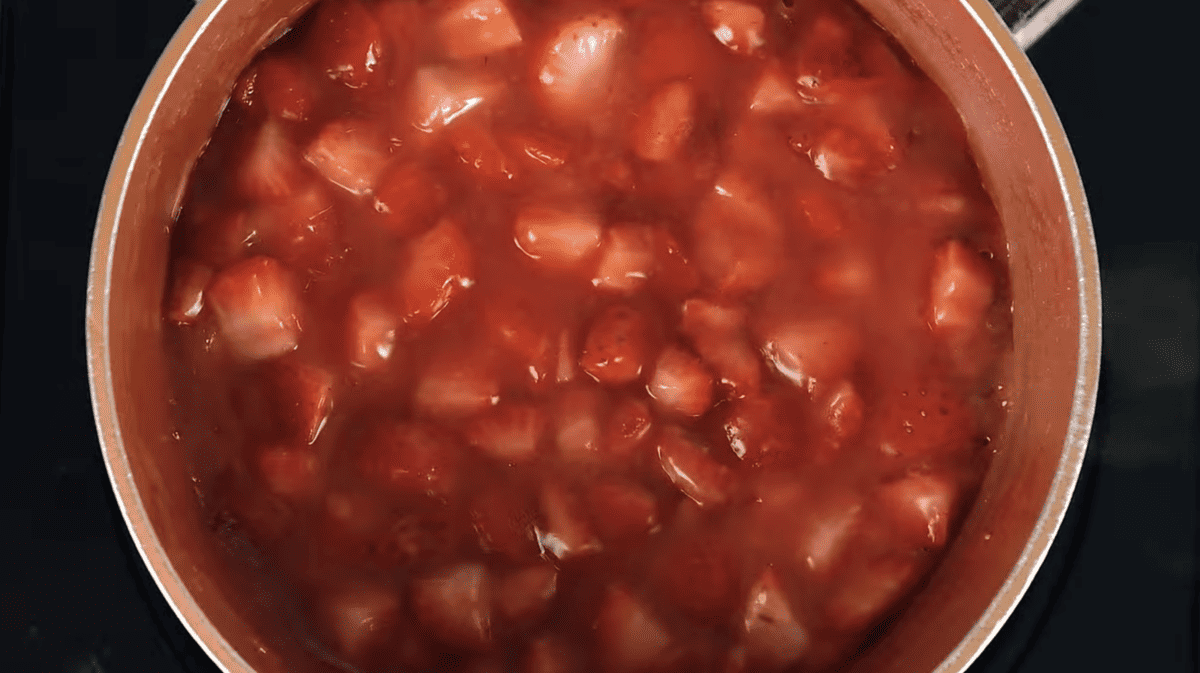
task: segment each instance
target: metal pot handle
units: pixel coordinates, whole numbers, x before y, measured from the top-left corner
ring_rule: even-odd
[[[1027,50],[1081,0],[988,0],[1011,31],[1018,46],[1023,50]]]

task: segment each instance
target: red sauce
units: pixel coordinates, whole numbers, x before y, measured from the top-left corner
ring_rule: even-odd
[[[1011,343],[1005,251],[996,213],[982,186],[959,118],[944,96],[856,6],[830,0],[775,4],[748,0],[588,2],[325,0],[242,73],[194,175],[173,235],[166,346],[174,361],[180,442],[194,451],[201,500],[218,536],[244,565],[275,576],[303,608],[295,636],[328,664],[350,671],[697,672],[820,670],[842,663],[919,587],[970,506],[1003,414],[999,362]]]

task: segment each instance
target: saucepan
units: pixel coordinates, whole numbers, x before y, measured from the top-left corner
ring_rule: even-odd
[[[965,671],[1003,624],[1033,579],[1065,514],[1084,457],[1095,404],[1100,356],[1100,287],[1096,252],[1085,196],[1069,144],[1050,100],[1022,48],[1067,2],[1054,0],[1014,37],[987,0],[858,0],[944,90],[961,113],[985,183],[1000,213],[1009,251],[1014,333],[1010,412],[982,490],[958,536],[923,589],[883,636],[850,666],[852,671]],[[230,673],[296,671],[297,646],[279,631],[252,590],[233,581],[202,517],[192,468],[174,437],[161,313],[170,229],[190,170],[209,136],[236,77],[252,56],[306,10],[313,0],[202,0],[185,20],[146,82],[115,154],[98,217],[91,260],[86,321],[89,372],[96,422],[111,483],[136,546],[154,579],[184,625],[217,664]]]

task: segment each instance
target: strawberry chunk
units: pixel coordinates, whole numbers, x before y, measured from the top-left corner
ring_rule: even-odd
[[[355,89],[375,83],[381,75],[381,64],[386,52],[380,28],[374,17],[359,0],[328,0],[319,4],[311,19],[312,27],[308,40],[308,46],[318,69],[330,79]]]
[[[508,134],[502,144],[519,160],[523,162],[528,168],[558,168],[566,164],[571,155],[571,149],[567,144],[548,134],[538,132],[528,131]]]
[[[603,670],[607,673],[642,673],[652,670],[671,657],[674,639],[661,622],[650,610],[644,602],[622,586],[614,585],[607,590],[596,621],[597,643],[602,660]]]
[[[761,382],[761,374],[758,355],[750,343],[746,328],[746,316],[743,310],[702,299],[690,299],[684,303],[680,330],[690,338],[694,347],[701,357],[720,377],[721,383],[732,388],[739,397],[758,390]]]
[[[318,100],[318,93],[314,84],[309,78],[308,71],[301,63],[294,59],[282,56],[262,59],[253,71],[254,80],[252,86],[254,103],[262,105],[270,116],[290,122],[300,122],[308,120]]]
[[[626,398],[616,404],[611,413],[604,441],[604,449],[614,457],[620,460],[629,460],[639,445],[648,437],[653,426],[653,422],[649,407],[642,401],[631,398]]]
[[[499,384],[489,365],[478,357],[455,349],[448,349],[436,354],[424,369],[414,391],[414,409],[422,414],[435,419],[461,419],[487,411],[499,402]]]
[[[504,88],[504,83],[484,75],[450,68],[446,66],[435,65],[419,68],[415,74],[412,85],[409,104],[404,122],[422,132],[430,133],[447,126],[476,109],[491,102],[501,94]]]
[[[418,620],[442,641],[458,647],[480,650],[489,648],[492,642],[491,579],[484,565],[473,563],[463,563],[411,582],[413,608]]]
[[[400,606],[398,597],[391,591],[381,586],[362,586],[349,588],[329,593],[322,601],[322,618],[331,634],[333,642],[340,653],[351,658],[358,659],[384,645],[394,636],[400,617]]]
[[[193,211],[190,215],[185,207],[181,214],[188,218],[182,222],[184,227],[182,231],[188,252],[198,261],[219,269],[242,259],[248,254],[252,244],[256,243],[258,237],[256,229],[257,220],[248,209],[238,209],[227,212],[205,213],[199,216]]]
[[[654,272],[656,264],[654,232],[651,228],[637,225],[616,225],[606,230],[601,250],[599,264],[592,282],[593,286],[603,290],[624,294],[630,294],[643,287]]]
[[[847,571],[836,585],[836,590],[825,608],[830,624],[836,628],[848,631],[862,629],[877,621],[907,592],[917,578],[917,568],[912,561],[886,557],[878,559],[857,563]]]
[[[315,453],[309,448],[293,448],[285,446],[271,446],[260,451],[257,457],[258,467],[264,483],[272,493],[286,498],[297,499],[314,495],[319,490],[319,462]]]
[[[748,660],[766,671],[780,671],[798,662],[807,650],[811,637],[809,633],[798,621],[773,569],[769,568],[761,573],[749,593],[742,620],[743,636]]]
[[[713,459],[706,450],[691,440],[680,429],[672,427],[665,430],[660,437],[657,449],[660,466],[671,481],[682,492],[702,507],[712,507],[721,505],[728,501],[734,485],[734,476],[730,469]]]
[[[369,291],[358,294],[350,301],[346,323],[349,360],[352,366],[364,371],[376,371],[384,367],[392,358],[395,348],[400,319],[386,299],[378,293]]]
[[[528,404],[501,404],[472,421],[466,431],[468,441],[494,459],[511,464],[528,461],[534,458],[547,425],[546,414],[538,407]]]
[[[863,425],[865,413],[865,403],[853,385],[845,380],[832,389],[821,406],[821,417],[829,431],[833,442],[839,446],[857,436]]]
[[[898,480],[881,486],[876,495],[885,514],[894,525],[899,536],[907,542],[929,549],[942,547],[947,542],[949,526],[958,497],[957,487],[949,478],[936,474],[911,473]]]
[[[602,424],[601,415],[603,399],[599,391],[590,387],[572,387],[562,392],[555,410],[554,429],[556,445],[559,455],[569,462],[580,463],[595,462],[600,456],[602,436]]]
[[[304,157],[320,174],[332,183],[356,195],[364,195],[372,190],[388,161],[388,149],[382,134],[367,123],[351,119],[339,119],[327,124],[307,148]]]
[[[455,125],[447,131],[451,143],[461,163],[476,176],[495,183],[503,183],[514,180],[517,176],[516,167],[489,132],[479,125],[467,122],[463,122]]]
[[[222,334],[239,355],[250,360],[262,360],[276,357],[295,349],[299,343],[301,304],[293,277],[280,263],[268,257],[257,256],[238,263],[222,271],[213,278],[208,290],[208,304],[213,309]]]
[[[637,115],[632,130],[631,146],[637,156],[647,161],[661,162],[675,158],[690,135],[695,124],[695,113],[696,103],[694,90],[687,82],[677,81],[666,85],[654,93]]]
[[[849,374],[853,368],[860,354],[860,339],[857,332],[850,326],[836,319],[827,318],[787,322],[766,330],[762,340],[762,352],[768,364],[778,373],[802,388],[811,392],[820,384],[828,384]]]
[[[273,370],[272,392],[277,414],[280,424],[290,437],[305,444],[313,444],[326,424],[334,406],[333,375],[326,369],[306,363],[281,361]]]
[[[295,190],[289,197],[261,204],[251,215],[252,225],[264,252],[297,268],[322,269],[340,253],[336,248],[337,224],[333,200],[323,184],[314,180]]]
[[[756,54],[766,43],[765,15],[761,9],[751,4],[729,0],[709,0],[701,6],[701,13],[711,32],[720,42],[733,52],[743,54]]]
[[[598,316],[587,335],[580,363],[585,372],[599,382],[610,385],[623,385],[635,381],[640,377],[649,357],[648,324],[644,316],[629,306],[623,305],[613,305]]]
[[[380,486],[394,492],[404,494],[424,493],[435,496],[445,496],[456,490],[460,458],[454,444],[445,436],[431,426],[412,423],[391,423],[376,429],[368,437],[360,458],[363,475]]]
[[[446,202],[447,196],[445,190],[425,168],[416,162],[402,161],[392,165],[380,173],[377,179],[373,204],[375,210],[379,215],[378,221],[388,230],[399,236],[406,236],[423,230],[433,224]]]
[[[529,644],[522,661],[521,673],[575,673],[579,671],[578,660],[564,641],[553,636],[545,635],[534,640]]]
[[[994,300],[994,281],[982,258],[960,241],[953,240],[945,243],[935,252],[930,288],[929,320],[935,328],[944,331],[965,330],[982,327],[985,313]]]
[[[804,102],[798,92],[795,84],[785,73],[781,65],[773,60],[766,64],[761,72],[750,97],[749,110],[757,114],[770,115],[795,113],[803,110]]]
[[[569,270],[578,268],[592,257],[600,245],[602,234],[601,220],[598,214],[583,208],[562,209],[544,206],[527,206],[518,213],[514,223],[514,239],[519,249],[529,257],[545,267],[557,270]]]
[[[464,290],[474,285],[474,259],[468,242],[460,226],[452,220],[444,219],[433,228],[411,242],[408,246],[406,264],[398,279],[398,290],[405,322],[414,326],[421,326],[433,320]]]
[[[831,297],[840,300],[849,298],[860,299],[870,296],[876,285],[877,273],[871,261],[858,250],[843,250],[829,254],[819,261],[814,271],[813,281],[816,288]]]
[[[587,497],[600,536],[609,541],[630,540],[647,534],[658,528],[657,504],[653,495],[644,488],[634,483],[615,479],[609,479],[594,484],[589,488]]]
[[[545,614],[556,594],[558,573],[553,564],[543,563],[515,570],[500,581],[496,591],[496,605],[500,614],[511,621],[528,622],[539,618]]]
[[[544,552],[561,561],[566,561],[598,553],[602,549],[602,545],[593,532],[591,526],[582,513],[580,504],[572,494],[562,484],[555,482],[548,482],[543,485],[540,497],[542,524],[537,530],[538,540]]]
[[[810,513],[809,519],[795,528],[797,534],[794,557],[799,564],[820,575],[828,574],[845,553],[850,541],[859,528],[863,508],[859,502],[849,497],[838,497],[819,502],[805,501],[802,506]]]
[[[783,237],[782,227],[763,194],[743,177],[731,173],[722,176],[700,205],[699,215],[694,222],[695,252],[700,269],[719,292],[730,294],[743,294],[763,287],[774,278],[782,263]]]
[[[693,293],[700,285],[700,274],[684,253],[682,247],[664,227],[654,227],[655,256],[657,265],[651,284],[654,288],[670,297],[681,298]]]
[[[713,378],[698,358],[677,346],[671,346],[664,350],[657,359],[647,388],[659,409],[672,414],[687,417],[697,417],[702,415],[711,407],[713,400]]]
[[[832,240],[844,237],[848,231],[849,224],[847,216],[841,206],[829,195],[824,190],[810,189],[798,190],[796,202],[799,211],[804,214],[803,222],[807,226],[807,230],[821,239]]]
[[[191,324],[197,320],[204,307],[204,291],[212,276],[212,267],[187,260],[181,260],[175,264],[171,291],[168,296],[165,314],[167,319],[179,324]]]
[[[504,296],[491,299],[484,307],[484,325],[487,335],[504,350],[506,354],[517,359],[517,365],[528,372],[534,383],[541,383],[553,379],[557,362],[557,335],[552,335],[551,331],[536,320],[535,316],[543,314],[539,307],[529,305],[526,298]]]
[[[445,12],[437,23],[437,33],[446,54],[453,58],[470,58],[498,52],[520,44],[522,40],[520,32],[505,3],[501,0],[469,0]]]
[[[236,169],[235,178],[238,190],[242,195],[255,200],[277,199],[291,195],[305,179],[297,150],[287,132],[278,121],[267,119],[249,141],[244,158]]]
[[[626,31],[623,21],[617,16],[609,13],[599,13],[567,22],[560,27],[534,57],[534,78],[538,84],[536,91],[543,106],[550,113],[564,120],[584,120],[595,113],[596,106],[604,101],[609,94],[616,70],[617,60],[625,39]]]
[[[472,499],[469,512],[480,546],[486,552],[497,553],[517,562],[537,558],[539,551],[534,530],[536,514],[531,499],[525,497],[524,493],[518,492],[509,485],[487,488]]]
[[[852,187],[856,187],[894,168],[896,164],[896,144],[887,129],[870,129],[875,132],[868,136],[859,129],[838,125],[823,135],[807,153],[813,164],[827,180]]]

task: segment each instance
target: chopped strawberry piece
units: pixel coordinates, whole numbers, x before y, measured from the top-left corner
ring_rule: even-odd
[[[664,227],[654,227],[655,253],[657,267],[651,283],[655,288],[669,296],[681,298],[690,294],[700,286],[700,277],[697,268],[691,264],[680,245]]]
[[[538,618],[545,614],[556,594],[558,572],[552,564],[543,563],[515,570],[500,581],[496,593],[496,601],[498,612],[509,620],[527,622]]]
[[[619,225],[608,228],[601,249],[599,265],[592,281],[592,285],[600,289],[625,294],[629,294],[641,288],[654,273],[657,263],[655,252],[655,238],[653,228],[636,225]]]
[[[672,427],[665,430],[660,437],[657,452],[661,467],[671,481],[682,492],[702,507],[712,507],[721,505],[728,501],[734,486],[734,476],[730,469],[713,459],[705,449],[698,445],[676,428]]]
[[[929,320],[935,328],[948,331],[978,328],[982,325],[984,315],[994,298],[994,281],[982,258],[960,241],[952,240],[942,245],[935,254],[931,281]]]
[[[533,132],[518,132],[506,136],[503,143],[516,158],[524,162],[528,168],[557,168],[565,165],[571,155],[570,147],[562,141],[545,133]]]
[[[534,383],[541,383],[553,378],[557,355],[557,335],[552,336],[546,329],[541,329],[534,317],[542,312],[525,302],[509,297],[495,298],[484,307],[484,324],[487,334],[510,355],[518,359],[518,365],[528,370]]]
[[[337,226],[333,200],[324,185],[315,180],[303,187],[298,187],[290,197],[261,204],[251,216],[256,235],[266,253],[297,268],[322,269],[339,253],[336,248]]]
[[[503,92],[504,83],[481,74],[456,70],[445,66],[425,66],[416,71],[413,82],[406,122],[421,132],[429,133],[448,126],[471,111],[491,102]]]
[[[799,42],[802,46],[797,62],[798,82],[814,95],[820,95],[823,86],[834,80],[862,75],[861,65],[856,57],[853,43],[854,37],[849,26],[827,13],[821,13],[812,21],[805,37]]]
[[[672,346],[664,350],[657,359],[648,387],[649,392],[660,409],[669,413],[687,417],[697,417],[703,415],[713,403],[713,381],[711,375],[698,358],[677,346]]]
[[[725,57],[724,50],[693,17],[681,12],[660,12],[646,15],[641,33],[640,47],[634,60],[638,78],[648,89],[673,80],[684,79],[694,82],[704,82]]]
[[[528,404],[501,404],[472,421],[465,432],[471,444],[477,447],[490,457],[511,464],[530,460],[535,456],[547,425],[546,414],[538,407]]]
[[[505,487],[487,488],[473,498],[469,509],[470,517],[481,547],[486,552],[498,553],[512,560],[520,561],[537,558],[539,551],[534,530],[536,514],[532,499],[525,497],[524,493],[516,491],[509,484]]]
[[[839,299],[850,298],[863,298],[869,296],[876,285],[877,274],[870,260],[861,253],[862,252],[848,251],[833,252],[822,259],[814,271],[814,285],[820,290]]]
[[[364,195],[373,189],[388,161],[388,148],[382,133],[366,123],[351,119],[339,119],[327,124],[307,148],[304,157],[321,175],[334,184],[356,195]]]
[[[461,163],[478,176],[490,181],[500,183],[509,182],[517,177],[516,166],[499,146],[491,134],[480,125],[467,122],[462,122],[451,127],[448,131],[451,143]]]
[[[821,416],[831,434],[831,439],[839,446],[845,442],[854,438],[862,428],[865,414],[865,402],[851,383],[844,381],[834,387],[824,401],[821,408]]]
[[[780,267],[783,244],[783,229],[764,196],[757,188],[738,175],[726,174],[720,178],[714,188],[702,202],[694,226],[696,257],[701,270],[718,291],[730,294],[741,294],[762,288],[773,279]]]
[[[313,26],[308,45],[311,50],[315,64],[328,78],[355,89],[372,84],[380,77],[381,63],[386,54],[382,33],[374,17],[359,0],[327,0],[319,4],[311,20]]]
[[[623,480],[609,479],[593,484],[588,491],[588,501],[594,514],[596,526],[601,537],[609,541],[629,540],[650,533],[658,527],[657,504],[653,494],[637,484]]]
[[[709,28],[717,39],[733,52],[743,54],[754,54],[766,44],[765,15],[761,9],[751,4],[729,0],[709,0],[701,6],[701,12]]]
[[[770,61],[764,67],[750,97],[749,110],[755,113],[769,115],[801,112],[805,104],[797,91],[795,83],[785,73],[781,65],[776,61]]]
[[[379,585],[349,588],[330,593],[323,599],[323,619],[333,637],[333,641],[339,652],[352,658],[360,658],[386,644],[393,636],[399,620],[399,598],[391,591]]]
[[[601,415],[603,399],[599,391],[590,387],[572,387],[562,392],[555,410],[554,429],[556,446],[559,454],[569,462],[586,463],[593,462],[599,458],[603,436]]]
[[[333,376],[325,369],[307,363],[282,361],[273,367],[272,395],[280,424],[292,439],[305,444],[313,444],[324,427],[334,407]]]
[[[634,309],[625,305],[613,305],[597,317],[588,333],[580,363],[585,372],[601,383],[612,385],[623,385],[635,381],[640,377],[649,357],[648,331],[649,327],[646,318]]]
[[[237,353],[246,359],[259,360],[274,358],[295,349],[299,341],[301,305],[293,277],[280,263],[268,257],[257,256],[238,263],[217,274],[210,283],[208,291],[208,304],[212,307],[222,334]]]
[[[616,15],[601,13],[564,23],[535,56],[533,73],[539,86],[537,92],[544,107],[557,117],[572,120],[583,120],[595,113],[595,108],[608,96],[626,31],[623,21]]]
[[[501,0],[467,0],[461,4],[447,11],[437,22],[437,33],[446,54],[453,58],[470,58],[498,52],[520,44],[522,40],[520,32],[505,3]]]
[[[445,190],[423,166],[415,162],[403,161],[393,164],[379,174],[376,184],[373,205],[379,216],[378,220],[390,231],[401,236],[410,235],[431,226],[446,203],[447,196]]]
[[[537,638],[530,643],[525,653],[522,663],[521,673],[575,673],[579,671],[578,660],[565,642],[555,637],[546,635]]]
[[[477,356],[457,349],[448,349],[434,355],[423,371],[414,391],[414,409],[422,414],[437,419],[459,419],[481,413],[496,405],[499,401],[499,385],[490,367]]]
[[[423,46],[428,32],[428,19],[424,4],[410,0],[376,0],[371,5],[385,42],[384,51],[390,64],[389,86],[405,82],[412,73],[418,56],[418,52]]]
[[[688,532],[670,541],[664,549],[655,566],[655,579],[659,581],[667,599],[691,617],[705,621],[726,616],[732,610],[736,581],[734,560],[726,543],[717,536],[707,532]]]
[[[411,423],[392,423],[379,428],[369,435],[361,457],[361,467],[365,476],[388,490],[400,493],[425,493],[436,496],[445,496],[456,490],[460,458],[454,443],[431,426]]]
[[[742,620],[743,636],[748,660],[766,671],[780,671],[798,662],[807,650],[811,637],[809,632],[798,621],[773,569],[769,568],[762,572],[750,591]]]
[[[690,135],[695,124],[696,97],[693,89],[687,82],[677,81],[666,85],[654,93],[637,116],[633,126],[631,143],[634,153],[643,160],[660,162],[675,158]]]
[[[811,189],[806,189],[798,192],[797,202],[798,210],[804,214],[804,221],[807,226],[808,230],[820,238],[828,240],[842,237],[847,233],[849,224],[846,215],[839,204],[823,190]]]
[[[757,391],[762,381],[758,355],[750,343],[746,327],[746,316],[743,310],[700,299],[690,299],[684,303],[680,330],[691,339],[693,345],[702,358],[721,378],[722,383],[731,387],[737,395],[742,396]]]
[[[304,66],[295,59],[278,56],[260,61],[254,71],[253,96],[255,103],[261,104],[270,116],[290,122],[307,121],[316,104],[318,93]]]
[[[896,531],[905,541],[930,549],[943,546],[947,540],[949,527],[958,499],[957,487],[948,477],[935,474],[911,473],[897,481],[881,486],[877,493],[880,504],[889,520],[896,526]]]
[[[822,502],[812,502],[810,498],[802,504],[811,517],[802,525],[796,527],[797,539],[795,550],[795,557],[798,563],[819,574],[828,574],[844,554],[852,537],[858,529],[861,517],[862,505],[852,498],[843,497]]]
[[[249,141],[243,160],[236,170],[235,177],[239,192],[248,198],[260,200],[276,199],[291,195],[305,179],[297,150],[287,132],[279,122],[267,119]]]
[[[342,553],[361,554],[365,553],[372,538],[381,532],[388,524],[385,509],[377,498],[362,492],[347,490],[332,490],[325,497],[323,506],[317,516],[315,535],[318,545],[327,550],[335,550]]]
[[[885,393],[876,417],[879,430],[879,444],[881,452],[890,456],[913,457],[951,454],[969,449],[977,423],[969,407],[944,384],[931,380],[915,380],[897,386]]]
[[[176,261],[173,271],[172,289],[168,297],[165,314],[169,320],[179,324],[189,324],[196,321],[204,307],[204,291],[212,276],[212,267],[187,260]]]
[[[572,493],[561,484],[554,482],[547,482],[542,488],[540,500],[543,525],[537,529],[538,540],[544,552],[561,561],[566,561],[601,552],[602,546],[582,512],[580,504]]]
[[[606,593],[596,623],[598,649],[605,673],[645,673],[671,657],[674,639],[664,626],[643,601],[621,586],[611,586]]]
[[[624,460],[631,458],[637,448],[645,438],[649,436],[653,423],[649,407],[641,400],[626,398],[613,407],[604,441],[604,449],[614,457]]]
[[[412,583],[412,600],[417,619],[440,639],[448,644],[471,649],[488,649],[492,641],[491,606],[491,581],[488,571],[482,564],[464,563],[443,570],[432,575],[416,579]]]
[[[258,452],[258,467],[264,483],[272,493],[288,498],[301,498],[313,495],[319,490],[319,463],[316,454],[309,448],[293,448],[285,446],[272,446]]]
[[[409,566],[416,563],[426,563],[434,557],[444,558],[449,551],[462,547],[453,523],[449,521],[446,510],[423,511],[407,512],[391,520],[384,531],[374,539],[368,548],[376,564],[385,570],[392,570],[400,566]]]
[[[788,431],[790,425],[782,423],[775,403],[771,397],[748,396],[735,400],[726,407],[723,416],[722,428],[732,451],[738,458],[758,465],[787,452],[792,440]]]
[[[555,378],[555,382],[560,384],[572,382],[575,378],[577,369],[574,342],[571,330],[565,328],[559,332]]]
[[[858,129],[835,126],[819,139],[807,153],[814,165],[826,179],[844,185],[855,187],[894,168],[896,149],[895,141],[885,129],[881,129],[879,134],[865,135]]]
[[[514,236],[517,246],[530,258],[549,268],[560,270],[569,270],[577,268],[592,257],[600,246],[602,234],[601,219],[596,213],[582,208],[564,209],[542,206],[527,206],[518,213],[514,223]]]
[[[385,366],[393,356],[400,319],[388,301],[379,293],[367,291],[359,294],[350,300],[347,318],[347,338],[350,362],[352,366],[365,371],[376,371]]]
[[[853,368],[860,354],[860,339],[857,332],[849,325],[837,319],[827,318],[787,322],[764,331],[762,351],[767,362],[775,371],[802,388],[811,392],[820,384],[828,384],[849,374]]]
[[[836,590],[826,608],[829,621],[835,628],[846,630],[860,630],[879,620],[892,605],[907,592],[917,578],[917,568],[912,561],[892,558],[884,558],[853,564],[836,585]]]
[[[452,220],[443,219],[439,224],[411,242],[407,251],[407,263],[398,278],[398,289],[405,323],[420,327],[437,317],[460,293],[474,284],[474,259],[468,242],[460,226]]]

